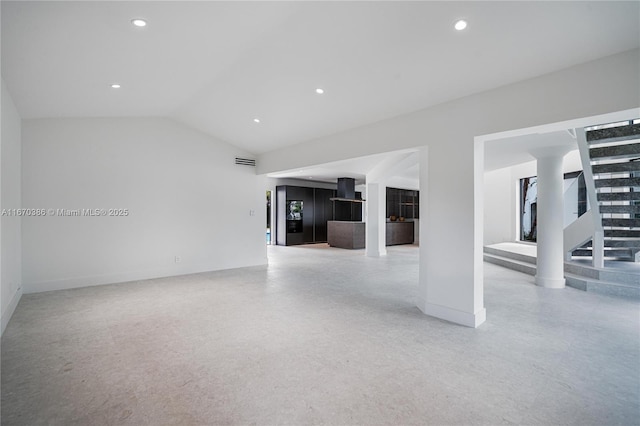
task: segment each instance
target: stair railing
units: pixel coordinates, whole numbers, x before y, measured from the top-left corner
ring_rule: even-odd
[[[592,210],[589,210],[566,227],[564,229],[563,247],[565,254],[565,260],[570,261],[571,259],[572,252],[582,246],[589,241],[593,239],[594,235],[593,218],[593,214]]]

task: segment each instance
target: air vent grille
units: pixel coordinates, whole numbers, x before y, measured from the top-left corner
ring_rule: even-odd
[[[237,157],[235,159],[235,164],[238,165],[242,165],[255,167],[256,165],[256,160],[252,159],[249,159]]]

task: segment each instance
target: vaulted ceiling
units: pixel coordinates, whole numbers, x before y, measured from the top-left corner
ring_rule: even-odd
[[[60,117],[167,116],[256,154],[342,131],[640,46],[640,2],[304,2],[152,2],[148,1],[58,2],[2,1],[2,75],[23,118]],[[468,21],[468,29],[457,32],[452,26],[461,17]],[[133,18],[144,18],[149,25],[141,29],[130,24]],[[120,89],[111,89],[112,82],[122,85]]]

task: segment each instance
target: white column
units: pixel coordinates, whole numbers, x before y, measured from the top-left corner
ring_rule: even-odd
[[[378,257],[386,254],[386,185],[376,182],[367,182],[366,199],[366,225],[365,252],[367,256]]]
[[[537,158],[537,272],[534,280],[538,286],[553,288],[565,288],[564,268],[563,237],[564,233],[563,214],[563,159],[565,151],[559,154],[541,156]]]

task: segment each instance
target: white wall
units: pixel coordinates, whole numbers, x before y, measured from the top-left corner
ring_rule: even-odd
[[[508,241],[513,241],[515,225],[515,213],[514,208],[516,201],[515,194],[516,184],[512,177],[512,169],[510,167],[487,172],[484,174],[484,245],[488,245]]]
[[[419,190],[419,179],[414,179],[403,177],[398,176],[394,176],[389,178],[386,182],[387,187],[397,188],[411,190]]]
[[[288,178],[267,178],[266,182],[269,188],[273,188],[271,190],[275,191],[276,186],[290,185],[292,186],[307,187],[329,189],[337,190],[337,183],[322,182],[302,179]]]
[[[0,209],[19,209],[21,205],[21,119],[6,87],[2,80],[1,97],[2,102],[1,114],[0,173],[1,192],[0,203]],[[20,299],[22,293],[21,252],[21,217],[2,214],[0,238],[1,242],[0,254],[0,282],[1,330],[4,331]]]
[[[23,207],[28,208],[63,209],[129,209],[127,217],[51,217],[23,218],[23,280],[26,293],[256,265],[266,264],[265,225],[265,178],[256,176],[254,167],[234,165],[234,156],[246,157],[247,153],[170,120],[158,118],[134,118],[130,119],[54,119],[24,120],[23,125]]]

